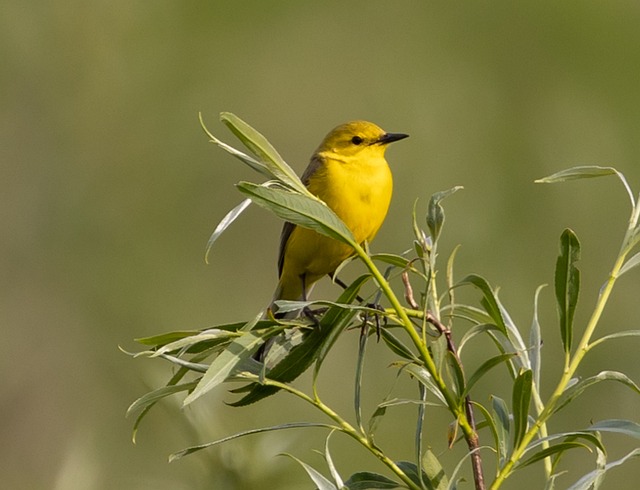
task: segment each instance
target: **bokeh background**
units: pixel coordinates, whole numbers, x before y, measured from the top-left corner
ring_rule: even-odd
[[[217,243],[208,266],[203,262],[204,246],[217,221],[242,198],[232,184],[257,177],[207,141],[196,119],[200,110],[213,133],[232,143],[234,139],[218,121],[218,112],[232,111],[263,132],[299,172],[327,130],[349,119],[364,118],[412,136],[388,150],[395,178],[395,193],[389,216],[373,248],[399,254],[411,244],[411,209],[417,197],[422,215],[431,193],[462,184],[466,189],[446,201],[447,223],[441,251],[444,259],[460,243],[455,274],[480,273],[501,290],[501,297],[525,333],[531,322],[535,287],[552,281],[559,234],[568,226],[583,240],[583,287],[577,321],[583,326],[618,249],[630,207],[621,185],[612,177],[553,186],[535,185],[532,180],[573,165],[616,165],[640,191],[640,5],[635,1],[574,2],[287,1],[283,0],[110,2],[89,1],[37,2],[6,0],[0,7],[0,167],[0,324],[2,340],[0,400],[0,471],[3,489],[312,489],[301,467],[277,454],[288,451],[320,468],[325,433],[318,430],[253,436],[168,465],[168,453],[245,429],[286,422],[323,419],[285,394],[241,410],[224,405],[234,397],[221,389],[186,411],[179,410],[179,397],[156,408],[141,427],[136,446],[131,443],[132,420],[123,417],[129,403],[165,381],[170,371],[162,362],[130,358],[118,349],[136,350],[135,338],[169,330],[198,328],[252,317],[268,302],[277,277],[275,265],[280,223],[261,209],[250,209]],[[619,385],[600,385],[560,414],[551,430],[576,429],[610,416],[638,420],[639,398]],[[344,337],[331,357],[320,390],[338,410],[350,414],[356,334]],[[638,327],[640,275],[623,276],[601,324],[601,334]],[[623,371],[639,382],[638,342],[630,339],[593,350],[580,374],[587,377],[607,368]],[[382,424],[378,441],[398,459],[412,457],[412,407],[397,407]],[[540,296],[547,394],[561,364],[553,291],[549,286]],[[395,376],[383,347],[372,344],[368,358],[365,402],[369,412],[392,387]],[[382,470],[379,464],[351,443],[334,435],[330,446],[345,478],[356,469]],[[462,455],[446,449],[446,415],[432,409],[428,416],[427,441],[448,466]],[[567,473],[557,481],[564,488],[594,467],[594,455],[585,451],[566,458]],[[610,472],[605,488],[636,488],[640,466],[635,462]],[[534,468],[508,482],[506,488],[542,488],[541,468]],[[479,389],[478,399],[487,403],[490,392],[508,398],[498,372]],[[612,461],[639,443],[622,437],[606,437]],[[396,387],[398,397],[415,395],[414,385],[404,380]],[[496,353],[488,343],[468,363]],[[324,283],[315,294],[333,297],[336,289]]]

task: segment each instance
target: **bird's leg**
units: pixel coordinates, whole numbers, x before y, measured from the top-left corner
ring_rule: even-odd
[[[319,321],[317,317],[318,314],[323,312],[322,309],[317,310],[313,310],[307,306],[304,306],[302,310],[302,314],[311,320],[315,326],[319,326]],[[300,277],[302,284],[302,301],[306,302],[308,299],[307,293],[306,274],[302,274]]]

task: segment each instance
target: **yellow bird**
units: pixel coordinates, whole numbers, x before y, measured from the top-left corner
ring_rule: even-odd
[[[386,132],[376,125],[365,121],[352,121],[334,128],[324,139],[312,156],[310,163],[302,177],[303,182],[311,192],[325,202],[350,229],[358,243],[371,242],[385,219],[392,195],[392,175],[384,155],[389,143],[408,137],[407,134]],[[315,282],[326,275],[333,275],[340,263],[355,253],[352,247],[311,230],[286,222],[281,233],[278,265],[279,281],[273,300],[306,300]]]

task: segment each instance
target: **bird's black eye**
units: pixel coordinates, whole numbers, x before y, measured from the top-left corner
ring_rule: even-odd
[[[359,136],[354,136],[351,140],[351,142],[355,145],[359,145],[363,142],[363,138],[362,138]]]

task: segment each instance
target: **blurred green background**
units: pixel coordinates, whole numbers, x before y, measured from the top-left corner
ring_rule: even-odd
[[[552,281],[559,234],[571,226],[583,242],[583,288],[577,321],[583,326],[620,245],[630,205],[614,177],[553,186],[534,185],[532,180],[573,165],[616,165],[640,191],[640,6],[634,1],[566,2],[271,1],[33,2],[6,0],[0,7],[1,178],[0,183],[0,325],[2,336],[0,415],[0,471],[3,489],[170,489],[312,488],[300,466],[276,454],[286,451],[320,467],[325,433],[318,430],[253,436],[168,465],[168,453],[241,430],[289,421],[318,420],[317,415],[284,394],[241,410],[224,405],[234,397],[222,390],[182,412],[178,398],[155,409],[142,426],[136,446],[131,443],[132,420],[123,417],[132,400],[164,382],[170,372],[162,362],[129,358],[117,348],[136,349],[134,338],[170,330],[196,328],[253,317],[269,300],[276,280],[276,260],[280,223],[261,209],[251,209],[217,243],[208,266],[202,261],[207,238],[221,217],[242,198],[232,184],[257,177],[207,141],[196,120],[200,110],[213,133],[232,143],[234,139],[217,120],[219,111],[232,111],[263,132],[299,172],[327,130],[346,120],[364,118],[412,137],[389,150],[396,190],[388,218],[372,249],[399,253],[411,245],[411,208],[416,197],[423,213],[431,193],[462,184],[466,189],[446,201],[447,223],[441,252],[446,256],[458,242],[457,276],[476,271],[502,290],[501,297],[522,329],[528,333],[535,287]],[[562,412],[550,429],[576,429],[603,418],[638,418],[639,399],[621,385],[600,385]],[[350,414],[356,334],[341,339],[322,380],[321,392],[337,409]],[[638,327],[640,275],[623,276],[602,322],[601,334]],[[595,349],[580,373],[584,377],[608,368],[623,371],[639,382],[638,342],[630,340]],[[553,291],[548,286],[540,299],[547,395],[561,363]],[[378,441],[397,458],[412,458],[412,407],[400,407],[383,421]],[[372,344],[367,362],[366,403],[370,412],[391,387],[395,376],[383,347]],[[358,468],[381,471],[380,465],[350,442],[336,436],[332,441],[337,465],[345,477]],[[454,464],[462,452],[446,450],[446,415],[434,410],[428,413],[427,439],[446,464]],[[564,488],[594,467],[594,455],[584,451],[566,459],[568,473],[557,482]],[[636,488],[640,466],[634,462],[610,473],[604,488]],[[541,468],[534,468],[507,483],[506,488],[542,488]],[[606,437],[612,461],[639,444],[622,437]],[[479,402],[499,391],[501,373],[479,387]],[[399,397],[415,394],[408,380],[397,387]],[[336,289],[325,283],[315,295],[333,297]],[[496,354],[487,342],[481,357]]]

